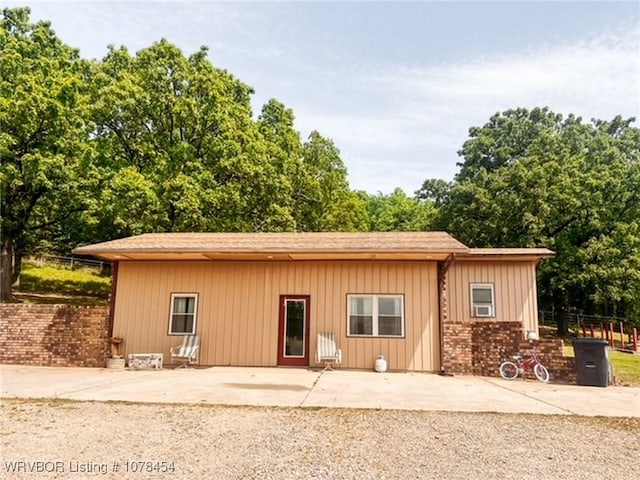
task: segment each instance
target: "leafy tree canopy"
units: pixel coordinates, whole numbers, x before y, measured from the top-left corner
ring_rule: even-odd
[[[640,129],[631,126],[633,120],[617,117],[610,121],[595,120],[588,122],[571,115],[566,118],[545,108],[531,110],[517,109],[494,115],[485,126],[470,129],[470,136],[459,153],[465,160],[435,220],[436,227],[445,228],[469,246],[544,246],[556,251],[556,258],[544,263],[541,272],[541,293],[546,306],[554,305],[560,312],[573,308],[589,313],[640,313],[640,264],[638,231],[640,227]]]
[[[413,198],[408,197],[402,189],[396,188],[391,194],[387,195],[380,193],[369,197],[368,207],[370,220],[369,231],[417,231],[428,230],[434,211],[433,204],[421,202]]]
[[[0,289],[3,301],[11,298],[11,284],[18,276],[23,255],[50,231],[58,230],[63,220],[86,207],[86,193],[93,182],[87,140],[89,131],[86,110],[88,64],[79,58],[77,51],[63,44],[56,36],[48,22],[29,23],[29,10],[25,8],[11,9],[4,8],[0,20],[0,154],[2,159],[0,171],[2,218],[2,267]]]
[[[346,169],[334,144],[314,131],[304,144],[295,128],[293,111],[272,98],[254,120],[250,102],[253,89],[227,72],[210,64],[205,47],[186,57],[179,48],[164,39],[132,55],[125,47],[109,47],[107,55],[99,62],[82,61],[77,51],[64,44],[46,22],[29,24],[29,9],[3,9],[2,14],[0,77],[0,139],[2,194],[2,298],[10,298],[12,281],[18,277],[22,255],[41,249],[66,253],[78,243],[91,243],[151,231],[246,231],[357,230],[366,228],[367,204],[349,189]]]

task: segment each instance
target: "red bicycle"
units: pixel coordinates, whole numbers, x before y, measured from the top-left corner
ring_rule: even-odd
[[[518,355],[513,356],[513,361],[505,361],[500,366],[500,373],[502,377],[507,380],[512,380],[523,374],[532,371],[537,379],[545,384],[549,381],[550,377],[548,370],[542,363],[537,350],[533,349],[528,356]]]

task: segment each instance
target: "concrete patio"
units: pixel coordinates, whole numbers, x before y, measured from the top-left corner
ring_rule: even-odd
[[[489,412],[628,417],[640,417],[640,387],[609,387],[605,388],[541,383],[533,380],[506,381],[498,378],[463,376],[446,377],[425,373],[382,373],[342,370],[325,372],[291,368],[263,368],[219,367],[189,369],[131,370],[55,367],[37,367],[18,365],[0,365],[0,397],[5,398],[57,398],[90,401],[113,401],[299,407],[357,408],[477,412]]]

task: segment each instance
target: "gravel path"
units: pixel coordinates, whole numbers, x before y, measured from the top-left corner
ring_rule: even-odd
[[[640,419],[601,418],[565,416],[487,414],[362,410],[226,407],[20,400],[3,400],[0,409],[1,455],[0,478],[71,478],[75,479],[98,478],[138,479],[157,478],[192,479],[517,479],[573,479],[640,478]],[[32,467],[36,473],[24,472]]]

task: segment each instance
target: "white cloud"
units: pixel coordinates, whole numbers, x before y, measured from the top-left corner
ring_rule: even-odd
[[[391,65],[384,70],[362,73],[344,82],[350,94],[360,96],[359,100],[376,106],[361,114],[352,112],[345,114],[336,109],[323,113],[311,104],[295,108],[302,130],[316,128],[337,143],[349,168],[352,185],[357,188],[388,191],[399,185],[409,192],[418,188],[425,178],[440,176],[450,180],[456,172],[457,151],[466,139],[469,127],[483,125],[493,113],[511,108],[545,106],[565,115],[573,113],[587,120],[594,118],[609,119],[618,114],[640,118],[640,55],[638,26],[633,25],[619,31],[600,34],[581,42],[562,45],[544,45],[515,54],[482,58],[451,64],[408,66]],[[391,183],[400,178],[404,183],[400,185]],[[390,177],[389,170],[402,173]],[[358,158],[349,157],[358,151]]]

